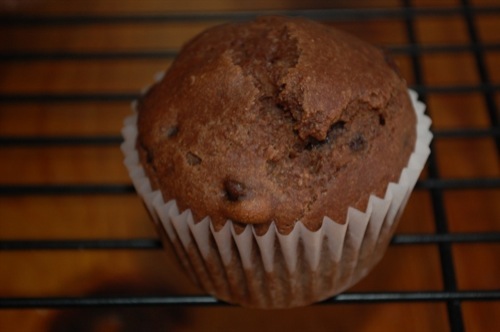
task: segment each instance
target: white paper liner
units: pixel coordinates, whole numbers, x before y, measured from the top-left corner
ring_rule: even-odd
[[[124,161],[136,190],[143,200],[162,236],[162,240],[170,241],[181,262],[193,279],[207,291],[220,299],[250,307],[269,308],[279,308],[299,306],[322,300],[343,291],[363,277],[382,257],[394,232],[398,220],[418,179],[430,152],[429,146],[432,136],[430,130],[431,120],[424,114],[425,105],[417,100],[417,94],[410,89],[409,93],[417,116],[417,138],[415,148],[406,167],[401,173],[398,183],[389,183],[384,198],[371,195],[365,212],[349,207],[346,224],[338,224],[325,216],[321,228],[314,232],[307,229],[301,222],[297,222],[293,230],[287,235],[280,234],[273,222],[264,235],[258,235],[250,224],[239,235],[229,220],[221,230],[215,231],[208,216],[199,222],[194,222],[191,210],[179,211],[175,201],[164,202],[160,190],[153,191],[139,160],[135,146],[137,135],[137,116],[135,112],[125,120],[122,132],[124,142],[121,147],[125,157]]]

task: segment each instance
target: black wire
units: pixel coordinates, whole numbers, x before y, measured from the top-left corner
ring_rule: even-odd
[[[61,240],[50,240],[0,240],[0,250],[8,251],[43,250],[147,250],[157,250],[162,248],[161,240],[155,239],[95,239],[73,240],[69,239]],[[500,243],[500,232],[490,232],[486,233],[464,233],[430,234],[421,233],[411,234],[398,234],[393,237],[390,245],[422,245],[442,243]]]
[[[0,196],[51,195],[112,195],[135,194],[135,190],[133,186],[129,184],[55,184],[41,185],[29,184],[25,185],[17,184],[10,185],[4,184],[6,185],[0,185]]]
[[[0,94],[0,103],[62,103],[64,102],[69,103],[78,102],[76,103],[93,102],[130,102],[136,99],[140,96],[140,92],[119,92],[97,93],[98,92],[88,93],[71,92],[69,93],[9,93]]]
[[[209,22],[250,20],[263,15],[273,15],[300,16],[316,20],[343,21],[375,20],[382,19],[406,19],[421,16],[452,16],[462,14],[464,9],[460,7],[431,7],[427,8],[329,8],[309,10],[285,10],[213,12],[153,13],[135,13],[100,15],[87,14],[75,15],[0,15],[0,26],[46,26],[69,25],[110,24],[148,24],[182,22]],[[499,6],[474,7],[475,13],[488,14],[499,14],[500,10]]]
[[[0,93],[0,104],[13,103],[69,103],[76,102],[80,103],[91,102],[131,102],[139,97],[141,93],[129,92],[115,92],[101,93],[93,92],[89,93],[77,92],[69,93],[40,93],[36,94],[28,93]],[[495,92],[500,91],[500,84],[495,84],[487,83],[475,85],[455,85],[429,86],[423,85],[417,82],[417,84],[409,86],[422,95],[427,93],[442,94],[472,93],[479,92]]]
[[[448,243],[439,243],[438,246],[445,292],[455,292],[457,288],[451,245]],[[444,205],[442,191],[438,188],[431,188],[430,192],[434,218],[437,233],[443,235],[448,233],[447,219]],[[451,331],[456,332],[464,331],[463,317],[461,307],[461,302],[455,299],[447,301],[447,309],[450,326]],[[413,66],[413,72],[415,76],[415,82],[420,85],[424,83],[422,75],[423,71],[421,65],[420,60],[417,55],[412,55],[411,58]],[[438,167],[434,153],[430,154],[428,161],[429,178],[438,180],[439,176]],[[413,20],[410,18],[406,20],[408,36],[410,43],[414,45],[418,43]],[[426,92],[420,90],[420,98],[425,104],[426,98]],[[411,8],[411,0],[403,0],[405,8]],[[431,144],[431,151],[435,152],[433,142]]]
[[[11,184],[0,185],[0,196],[15,196],[46,195],[118,195],[135,194],[135,190],[132,185],[128,184]],[[500,188],[500,178],[485,178],[463,179],[446,179],[433,178],[420,180],[416,184],[416,190],[443,190],[488,189],[496,189]]]
[[[117,146],[123,142],[123,137],[116,135],[111,135],[107,136],[101,135],[95,136],[68,136],[63,136],[0,136],[0,147],[34,147],[38,148],[42,147],[59,146],[65,146],[69,145],[73,146],[90,145],[110,145]]]
[[[230,304],[221,301],[207,295],[179,295],[175,296],[165,296],[159,297],[145,296],[141,297],[135,296],[111,297],[48,297],[26,298],[0,298],[0,309],[4,308],[10,309],[55,308],[66,309],[76,307],[99,307],[162,306],[226,306]],[[480,301],[492,301],[500,299],[500,290],[486,291],[477,290],[477,291],[442,292],[429,291],[415,292],[395,292],[353,293],[346,292],[316,304],[317,305],[348,304],[375,303],[406,302]]]
[[[144,250],[158,249],[162,248],[161,242],[156,239],[104,239],[100,240],[0,240],[0,250],[15,250],[19,251],[30,250],[79,250],[83,249],[88,250]]]
[[[54,51],[50,52],[44,51],[20,51],[0,53],[0,61],[5,62],[44,61],[59,61],[63,60],[70,61],[88,61],[111,60],[130,60],[173,59],[178,53],[178,49],[169,49],[165,50],[152,50],[148,51],[126,50],[117,52],[109,51],[95,51],[91,52],[75,51]],[[428,53],[452,53],[478,51],[496,51],[500,50],[500,43],[486,43],[484,44],[446,45],[386,45],[382,46],[394,54],[403,54],[408,55]]]
[[[475,27],[473,12],[473,7],[471,7],[468,0],[462,0],[462,6],[464,9],[464,15],[467,28],[472,45],[480,45],[481,43]],[[491,82],[486,66],[484,58],[485,59],[484,50],[479,47],[472,50],[481,82],[486,85],[490,84]],[[492,127],[496,128],[500,128],[499,124],[498,111],[495,101],[493,91],[484,91],[484,98],[487,108],[488,114]],[[493,137],[497,148],[497,152],[500,151],[500,137]]]
[[[36,147],[65,146],[69,145],[73,146],[90,145],[118,145],[123,142],[123,138],[117,135],[84,136],[72,136],[62,135],[60,136],[0,136],[0,147]],[[500,128],[463,128],[461,129],[433,130],[434,139],[472,138],[477,138],[500,137]]]

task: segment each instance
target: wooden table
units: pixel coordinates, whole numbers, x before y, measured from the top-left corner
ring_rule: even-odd
[[[500,7],[498,1],[401,1],[339,1],[334,8],[328,1],[284,1],[274,0],[243,2],[223,0],[197,1],[62,1],[24,0],[0,2],[0,331],[428,331],[491,331],[500,328],[500,192],[498,111],[500,102]],[[261,311],[228,306],[186,305],[145,305],[147,301],[172,299],[172,295],[200,295],[200,300],[214,302],[190,283],[169,254],[159,249],[155,232],[138,197],[132,192],[119,149],[121,121],[130,113],[129,103],[141,88],[152,82],[154,73],[167,69],[179,47],[194,35],[213,24],[255,15],[263,10],[284,11],[320,19],[392,51],[410,85],[418,88],[433,120],[434,143],[429,165],[411,198],[395,239],[383,260],[367,278],[332,303],[291,310]],[[136,307],[125,306],[118,299],[138,300]],[[85,299],[97,297],[96,306],[86,305]],[[381,295],[392,296],[393,301],[381,301]],[[105,300],[114,300],[118,306],[106,305]],[[57,308],[66,303],[73,308]]]

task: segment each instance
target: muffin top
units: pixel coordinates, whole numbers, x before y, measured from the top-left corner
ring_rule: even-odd
[[[299,219],[310,230],[319,229],[325,216],[344,224],[349,206],[364,210],[371,194],[383,196],[389,182],[397,181],[414,148],[416,129],[416,118],[408,96],[406,84],[390,58],[381,50],[329,26],[299,18],[263,17],[250,22],[225,24],[206,30],[186,44],[161,81],[152,86],[137,104],[139,133],[137,143],[140,159],[154,188],[161,190],[165,202],[174,198],[181,210],[189,208],[197,221],[209,215],[216,229],[220,229],[228,219],[239,225],[254,224],[258,233],[264,232],[273,221],[281,234],[288,234]]]

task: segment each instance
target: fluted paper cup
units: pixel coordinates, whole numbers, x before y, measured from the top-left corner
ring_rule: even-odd
[[[265,234],[258,235],[251,224],[237,233],[232,221],[228,220],[222,229],[215,232],[209,215],[201,220],[194,220],[190,209],[179,211],[175,199],[165,202],[160,191],[153,188],[140,163],[136,148],[137,130],[136,125],[137,117],[136,113],[127,118],[122,131],[124,142],[121,147],[125,157],[125,163],[136,190],[143,200],[158,230],[163,241],[171,243],[181,263],[193,280],[207,292],[224,301],[254,308],[287,308],[307,305],[330,297],[343,291],[364,277],[382,257],[396,228],[399,219],[430,152],[429,146],[432,136],[429,129],[431,121],[424,113],[425,105],[418,101],[416,92],[409,91],[417,118],[417,135],[415,147],[406,167],[402,170],[398,183],[389,183],[384,197],[370,196],[366,210],[362,211],[349,207],[345,224],[338,223],[325,216],[321,227],[316,231],[309,231],[299,220],[288,235],[280,234],[273,222]]]

